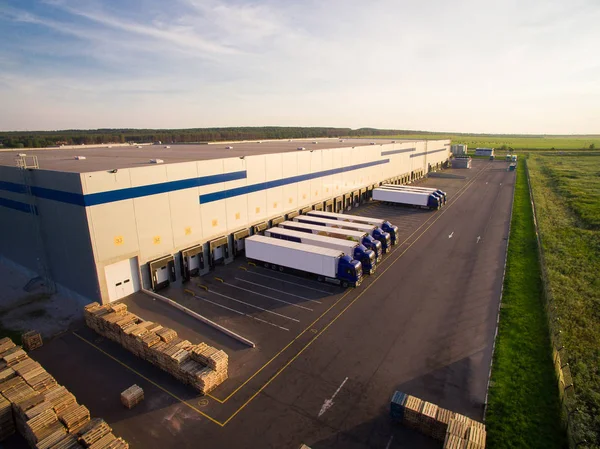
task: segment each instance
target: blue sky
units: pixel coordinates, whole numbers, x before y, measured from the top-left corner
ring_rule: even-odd
[[[424,1],[384,0],[286,0],[124,0],[0,0],[0,130],[120,127],[161,128],[261,125],[370,127],[475,132],[548,133],[600,133],[600,2],[596,0],[428,0]]]

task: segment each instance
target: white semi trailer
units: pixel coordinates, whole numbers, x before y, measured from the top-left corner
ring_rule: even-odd
[[[264,235],[268,237],[277,238],[284,240],[307,244],[324,248],[339,250],[361,262],[364,273],[374,274],[376,266],[376,256],[374,251],[368,249],[361,243],[341,238],[337,238],[310,233],[289,229],[282,227],[275,227],[265,230]]]
[[[307,274],[316,277],[318,281],[335,283],[345,288],[350,286],[357,287],[362,283],[362,267],[361,262],[355,260],[350,256],[339,250],[330,249],[258,235],[247,237],[245,249],[247,258],[255,263],[281,271],[291,270]]]
[[[378,226],[384,231],[390,234],[391,238],[392,244],[396,245],[398,238],[398,227],[390,223],[389,221],[381,219],[347,214],[343,214],[331,212],[314,210],[306,212],[306,215],[320,217],[328,219],[344,221]]]
[[[420,186],[406,185],[401,185],[385,184],[381,187],[388,188],[393,188],[403,190],[421,191],[426,192],[430,192],[435,194],[442,199],[444,205],[447,201],[447,193],[439,189],[424,187]]]
[[[439,209],[441,205],[440,199],[435,194],[428,192],[421,192],[398,189],[386,188],[380,187],[373,190],[373,199],[379,201],[413,206],[432,209]]]

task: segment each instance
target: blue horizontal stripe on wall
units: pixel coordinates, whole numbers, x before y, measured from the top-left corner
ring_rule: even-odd
[[[381,152],[381,156],[386,156],[396,154],[409,152],[416,151],[416,148],[407,148],[409,149],[405,149],[393,150],[385,151]]]
[[[37,197],[80,206],[91,206],[129,199],[137,198],[202,186],[235,180],[244,179],[248,176],[246,171],[239,171],[227,173],[167,182],[145,186],[134,187],[117,190],[84,195],[82,194],[40,187],[32,186],[32,194]],[[18,193],[27,193],[24,185],[6,182],[0,182],[0,190],[5,190]]]
[[[247,194],[295,183],[351,171],[383,164],[390,163],[388,158],[383,160],[360,164],[317,172],[303,175],[299,175],[260,183],[202,195],[199,198],[199,202],[203,204]]]
[[[423,155],[432,154],[437,153],[443,151],[448,151],[448,149],[447,148],[443,148],[441,149],[430,151],[419,153],[417,153],[410,155],[411,158]]]
[[[3,198],[0,198],[0,206],[26,213],[34,213],[36,216],[38,213],[37,208],[28,204]]]

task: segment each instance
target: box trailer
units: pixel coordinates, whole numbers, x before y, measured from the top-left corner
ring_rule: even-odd
[[[336,238],[340,238],[363,244],[367,248],[375,252],[377,264],[382,260],[382,246],[380,242],[374,239],[371,235],[366,232],[348,229],[330,227],[308,223],[304,223],[293,221],[285,221],[277,226],[287,229],[290,229],[302,232],[314,234]]]
[[[343,251],[344,253],[361,262],[363,269],[363,273],[372,274],[375,272],[376,264],[376,256],[374,251],[367,249],[362,243],[341,238],[336,238],[279,227],[271,228],[265,231],[265,236],[290,241],[326,248]]]
[[[391,236],[376,225],[370,225],[362,223],[347,222],[306,215],[300,215],[294,218],[294,220],[299,222],[331,227],[335,227],[344,228],[366,232],[381,243],[383,253],[388,253],[391,249]]]
[[[393,188],[418,191],[430,192],[435,194],[442,199],[444,205],[447,201],[447,193],[439,189],[420,186],[406,185],[399,185],[385,184],[381,187],[388,188]]]
[[[248,260],[265,267],[283,271],[289,270],[307,274],[316,277],[318,281],[335,283],[345,288],[350,286],[357,287],[362,283],[362,266],[360,262],[353,259],[342,251],[257,235],[246,238],[246,256]]]
[[[379,227],[384,231],[390,234],[392,244],[395,245],[398,241],[398,227],[386,220],[375,218],[345,214],[323,211],[318,211],[309,211],[306,215],[316,216],[328,219],[360,223],[364,223],[370,225],[375,225]]]
[[[432,193],[426,192],[421,192],[397,189],[385,188],[380,187],[373,190],[373,199],[378,201],[415,206],[423,208],[436,209],[440,209],[440,199]]]

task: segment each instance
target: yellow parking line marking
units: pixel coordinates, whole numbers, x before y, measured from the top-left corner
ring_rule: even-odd
[[[222,423],[203,412],[185,400],[179,397],[162,386],[153,381],[140,373],[136,370],[105,351],[89,341],[75,332],[71,333],[84,342],[93,347],[100,352],[113,360],[161,390],[180,402],[184,404],[201,415],[205,417],[214,423],[222,427],[226,424]]]

